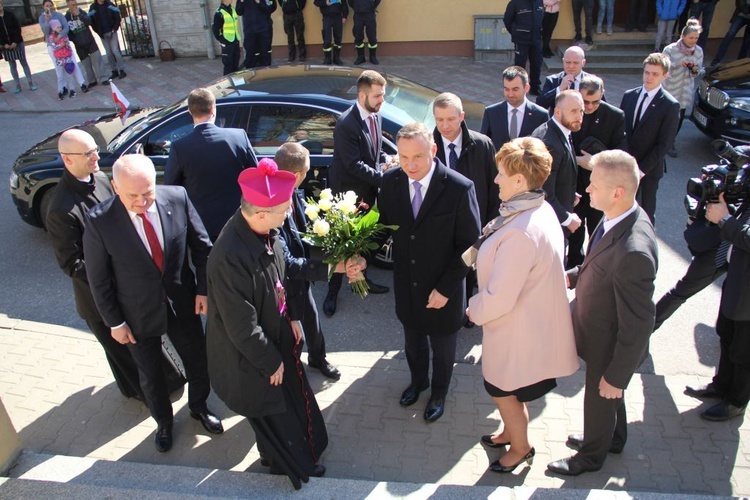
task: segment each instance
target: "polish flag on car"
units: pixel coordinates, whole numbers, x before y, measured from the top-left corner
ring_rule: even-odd
[[[121,113],[125,113],[129,107],[130,103],[116,86],[113,81],[110,84],[111,90],[112,88],[113,97],[115,105]]]

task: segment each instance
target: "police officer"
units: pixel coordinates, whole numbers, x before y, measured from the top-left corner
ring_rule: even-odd
[[[231,4],[231,0],[221,0],[221,4],[215,13],[212,26],[212,31],[215,38],[221,45],[221,55],[224,68],[223,76],[238,70],[241,55],[239,23],[238,20],[240,18]]]
[[[346,21],[349,12],[347,0],[314,0],[314,4],[319,7],[323,17],[322,21],[323,29],[322,35],[323,39],[324,65],[343,65],[340,57],[343,29],[343,25]]]
[[[276,0],[238,0],[236,10],[238,15],[243,16],[243,28],[245,35],[244,47],[246,52],[244,66],[248,68],[271,66],[272,58],[272,51],[271,47],[273,30],[273,22],[270,15],[277,9]]]
[[[365,62],[364,38],[366,33],[368,41],[369,57],[370,62],[375,65],[379,64],[376,56],[377,46],[377,34],[376,9],[379,5],[381,0],[348,0],[349,4],[354,12],[354,24],[353,28],[354,42],[357,53],[357,57],[354,62],[355,65],[359,65]]]
[[[542,38],[542,22],[544,14],[544,8],[542,0],[509,0],[503,19],[506,29],[511,35],[515,50],[515,65],[526,69],[527,60],[529,60],[530,94],[538,95],[541,87],[541,67],[543,59]]]
[[[283,24],[284,30],[287,36],[289,56],[287,61],[292,62],[296,59],[295,32],[299,49],[299,61],[303,63],[306,59],[306,47],[304,35],[305,26],[303,12],[302,12],[306,4],[306,0],[279,0],[280,5],[283,13]]]

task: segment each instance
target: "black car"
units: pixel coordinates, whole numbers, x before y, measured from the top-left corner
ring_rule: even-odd
[[[272,157],[280,145],[287,141],[299,141],[310,150],[312,167],[305,185],[308,192],[314,194],[326,187],[326,170],[331,161],[333,150],[333,131],[338,117],[356,101],[356,80],[363,70],[343,67],[295,65],[238,72],[217,80],[206,86],[215,94],[217,102],[217,126],[245,129],[258,157]],[[92,134],[101,152],[99,164],[103,171],[109,173],[114,162],[123,154],[140,152],[150,157],[156,166],[158,179],[162,176],[172,142],[186,135],[194,127],[187,109],[187,98],[168,106],[138,109],[123,117],[112,114],[74,126]],[[57,151],[57,141],[62,131],[33,146],[16,160],[10,180],[10,192],[21,218],[29,224],[42,227],[50,195],[62,174],[63,162]],[[438,92],[395,75],[384,75],[387,79],[385,103],[380,112],[383,118],[384,151],[389,154],[397,154],[394,142],[396,133],[406,123],[418,121],[434,126],[431,104]],[[467,124],[472,128],[479,129],[484,106],[474,101],[464,101]]]
[[[697,84],[692,115],[692,120],[701,131],[712,138],[722,138],[736,145],[750,143],[750,57],[712,68],[706,74]]]

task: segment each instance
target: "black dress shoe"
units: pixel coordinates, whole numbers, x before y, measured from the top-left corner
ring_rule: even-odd
[[[579,434],[574,435],[569,435],[566,442],[566,446],[576,451],[580,451],[583,443],[583,435]],[[616,444],[613,442],[609,450],[609,453],[618,454],[622,453],[625,444]]]
[[[340,379],[341,375],[340,371],[335,367],[326,361],[321,363],[308,362],[308,365],[312,368],[318,369],[325,377],[338,381]]]
[[[438,420],[444,413],[445,397],[441,397],[439,398],[430,398],[426,407],[424,414],[424,420],[428,422],[434,422]]]
[[[743,416],[745,412],[745,407],[738,407],[726,402],[721,402],[700,413],[700,417],[709,421],[726,421],[736,417]]]
[[[574,457],[568,458],[552,462],[547,465],[548,470],[554,473],[567,476],[577,476],[585,472],[598,471],[602,466],[596,467],[585,465]]]
[[[534,447],[532,447],[528,454],[523,457],[520,461],[513,465],[509,466],[504,466],[498,461],[492,463],[489,468],[491,471],[499,473],[509,473],[515,470],[517,467],[525,462],[530,466],[533,464],[535,453]]]
[[[425,381],[421,388],[411,385],[405,389],[401,396],[400,403],[401,406],[410,406],[414,404],[418,399],[421,392],[425,390],[429,387],[429,382]]]
[[[684,393],[690,396],[701,399],[702,398],[720,398],[724,395],[717,391],[713,383],[710,383],[705,385],[692,385],[686,386]]]
[[[326,471],[326,469],[323,465],[317,464],[316,464],[312,473],[311,472],[311,476],[316,477],[323,477]]]
[[[172,424],[160,425],[157,430],[155,436],[155,444],[157,451],[164,453],[170,450],[172,446],[173,442],[172,431]]]
[[[383,294],[389,292],[389,287],[375,283],[368,278],[366,281],[369,288],[369,293],[376,294]]]
[[[329,291],[327,294],[323,304],[323,311],[326,316],[329,317],[333,316],[335,314],[337,307],[337,297],[338,293]]]
[[[489,448],[498,448],[510,445],[510,442],[498,443],[492,440],[492,435],[483,435],[480,439],[481,443]]]
[[[220,434],[224,432],[223,426],[221,420],[213,414],[207,409],[197,412],[190,411],[190,415],[193,419],[200,420],[203,426],[209,433],[216,434]]]

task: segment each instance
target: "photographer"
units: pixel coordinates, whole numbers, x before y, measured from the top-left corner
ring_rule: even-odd
[[[748,222],[750,215],[750,201],[744,201],[739,207],[735,215],[731,214],[722,192],[717,202],[707,204],[706,219],[719,226],[721,242],[717,250],[716,261],[717,266],[727,266],[727,277],[723,285],[719,313],[715,329],[720,339],[720,359],[716,374],[710,384],[700,387],[686,387],[686,394],[699,398],[710,397],[722,398],[721,402],[700,413],[701,418],[711,421],[723,421],[744,415],[746,405],[750,399],[750,290],[747,285],[750,274],[750,226]]]

